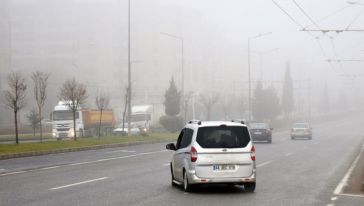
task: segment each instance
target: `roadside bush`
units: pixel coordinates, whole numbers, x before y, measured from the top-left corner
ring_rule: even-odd
[[[179,116],[171,116],[165,115],[167,116],[161,116],[160,119],[160,123],[167,131],[172,132],[177,132],[182,129],[184,125],[183,124],[183,118]]]

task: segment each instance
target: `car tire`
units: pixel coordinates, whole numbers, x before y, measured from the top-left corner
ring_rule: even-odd
[[[268,143],[272,143],[272,139],[268,139],[267,142]]]
[[[190,183],[189,185],[188,179],[187,172],[184,171],[183,174],[183,188],[185,192],[191,192],[193,189],[193,187]]]
[[[177,184],[173,181],[175,181],[173,173],[172,164],[171,162],[170,164],[171,178],[171,185],[173,186],[177,186]]]
[[[244,183],[244,190],[247,192],[254,192],[256,187],[256,182],[250,182],[248,183]]]
[[[294,140],[296,138],[292,137],[291,136],[291,140]]]

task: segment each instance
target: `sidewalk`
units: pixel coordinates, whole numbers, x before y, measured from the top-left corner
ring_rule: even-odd
[[[362,148],[359,152],[362,152],[357,155],[359,155],[357,163],[352,171],[352,172],[348,180],[348,183],[343,192],[346,194],[360,195],[364,197],[364,145],[363,143]]]

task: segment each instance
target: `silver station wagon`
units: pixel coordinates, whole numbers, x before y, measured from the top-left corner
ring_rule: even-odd
[[[182,185],[186,192],[193,190],[194,186],[198,184],[220,184],[243,185],[245,190],[249,192],[254,192],[256,184],[255,148],[251,140],[250,134],[246,125],[242,123],[234,122],[190,121],[182,130],[179,136],[176,144],[172,143],[166,145],[167,149],[175,151],[172,158],[170,165],[172,180],[172,185]]]

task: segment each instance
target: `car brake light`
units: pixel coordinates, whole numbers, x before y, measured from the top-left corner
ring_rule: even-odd
[[[254,144],[251,149],[251,158],[254,162],[256,160],[255,153],[255,149]]]
[[[197,158],[197,150],[193,147],[192,146],[190,152],[191,158],[191,162],[196,162]]]

